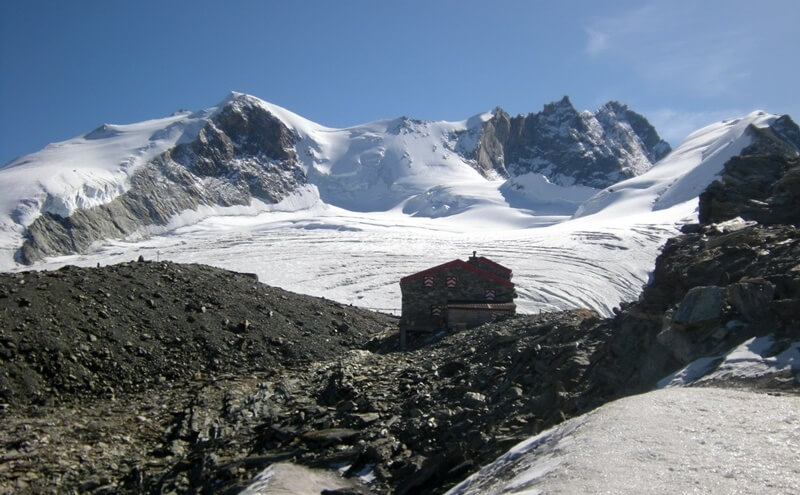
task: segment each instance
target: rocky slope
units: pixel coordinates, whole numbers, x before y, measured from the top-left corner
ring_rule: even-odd
[[[141,261],[93,269],[66,266],[56,271],[0,274],[0,356],[3,360],[3,372],[0,376],[0,401],[14,405],[55,403],[77,397],[112,397],[118,393],[146,390],[154,384],[174,383],[209,375],[271,369],[277,366],[302,364],[333,358],[348,349],[360,346],[375,334],[395,327],[396,319],[323,300],[310,298],[260,284],[255,276],[230,272],[205,266]]]
[[[610,337],[607,343],[617,357],[627,356],[628,362],[620,361],[610,369],[618,368],[621,374],[612,378],[597,376],[598,383],[617,390],[621,379],[632,392],[646,390],[667,373],[687,364],[700,357],[718,355],[751,337],[773,334],[777,339],[774,350],[776,355],[799,338],[800,318],[800,204],[796,200],[800,187],[796,177],[800,170],[799,158],[777,155],[756,155],[729,160],[720,180],[710,186],[700,199],[702,224],[684,226],[684,235],[669,240],[657,260],[651,283],[646,286],[638,302],[622,309],[606,326]],[[787,386],[796,386],[789,375]]]

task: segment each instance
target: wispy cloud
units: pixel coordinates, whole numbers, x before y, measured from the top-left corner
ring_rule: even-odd
[[[584,29],[587,36],[585,50],[591,58],[618,63],[649,84],[659,84],[691,90],[700,94],[710,94],[726,92],[739,80],[750,75],[744,62],[753,51],[756,41],[750,32],[744,29],[729,26],[706,15],[696,4],[680,2],[658,2],[610,16],[595,19]]]
[[[586,31],[588,38],[586,49],[590,55],[599,55],[607,49],[609,44],[609,34],[606,32],[597,31],[588,27]]]

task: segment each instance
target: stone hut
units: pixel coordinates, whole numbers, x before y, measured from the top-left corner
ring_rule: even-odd
[[[432,332],[442,329],[461,329],[476,326],[503,316],[515,315],[516,306],[513,301],[516,297],[515,284],[511,282],[512,274],[511,270],[485,257],[479,257],[474,253],[466,262],[458,259],[402,278],[400,282],[402,297],[402,314],[400,322],[400,332],[401,346],[405,346],[407,336],[409,332]]]

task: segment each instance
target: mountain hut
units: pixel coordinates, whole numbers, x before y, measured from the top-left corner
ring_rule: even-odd
[[[477,326],[498,318],[515,314],[516,306],[513,300],[517,297],[510,269],[485,257],[479,257],[475,251],[466,262],[459,259],[404,277],[400,280],[402,299],[402,314],[400,322],[400,333],[401,347],[405,347],[408,332],[434,332],[441,329],[462,329]]]

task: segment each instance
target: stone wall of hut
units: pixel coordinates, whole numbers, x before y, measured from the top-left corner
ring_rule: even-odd
[[[446,324],[447,306],[448,302],[460,301],[477,302],[513,302],[515,295],[515,287],[499,283],[469,269],[457,265],[439,270],[426,276],[419,276],[401,283],[402,301],[402,310],[401,327],[407,330],[421,330],[432,331],[441,328]],[[494,290],[494,300],[486,300],[486,290]],[[434,307],[438,307],[441,312],[438,316],[434,314]],[[426,277],[433,277],[432,284]]]

